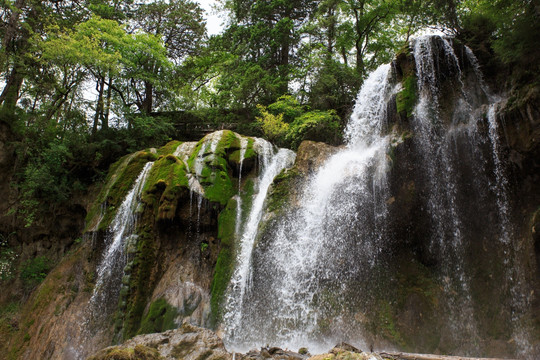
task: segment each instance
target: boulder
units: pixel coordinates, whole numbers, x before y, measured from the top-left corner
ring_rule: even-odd
[[[138,336],[131,339],[121,345],[105,348],[87,359],[90,360],[128,359],[166,360],[180,359],[187,360],[203,359],[210,360],[232,360],[232,355],[227,352],[221,339],[212,331],[184,323],[179,329],[171,330],[165,332]]]
[[[301,174],[307,174],[319,168],[329,157],[337,152],[339,148],[321,142],[307,141],[303,141],[299,146],[296,159],[296,167]]]

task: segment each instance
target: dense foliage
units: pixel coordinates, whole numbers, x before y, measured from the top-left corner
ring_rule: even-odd
[[[2,0],[0,10],[0,80],[3,88],[0,94],[0,120],[12,128],[15,153],[13,185],[19,195],[13,211],[25,217],[29,225],[38,211],[52,211],[101,175],[110,163],[128,151],[161,144],[174,133],[170,117],[155,117],[156,111],[193,110],[211,116],[225,110],[230,114],[247,114],[268,138],[281,145],[296,147],[303,138],[338,142],[339,130],[352,106],[354,97],[367,73],[391,58],[418,30],[428,27],[441,29],[467,42],[493,72],[510,65],[520,69],[520,82],[538,78],[540,61],[538,41],[540,8],[535,1],[483,0],[221,0],[218,5],[229,15],[223,34],[207,37],[203,11],[194,0],[159,0],[140,2],[129,0]]]

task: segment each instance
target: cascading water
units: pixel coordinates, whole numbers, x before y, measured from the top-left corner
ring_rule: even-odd
[[[327,304],[324,293],[334,287],[340,287],[344,279],[360,276],[363,266],[374,267],[384,234],[383,224],[385,215],[386,187],[386,152],[389,140],[380,134],[385,118],[386,103],[394,91],[389,82],[390,66],[386,64],[375,71],[367,80],[359,96],[353,116],[347,130],[348,146],[330,159],[314,174],[304,190],[299,209],[288,216],[284,222],[276,227],[272,239],[263,245],[265,251],[254,255],[252,249],[260,216],[251,217],[242,238],[251,240],[243,248],[232,283],[232,298],[225,321],[228,346],[236,351],[245,350],[249,347],[273,344],[291,348],[318,343],[317,349],[325,348],[342,334],[321,341],[318,328],[324,316],[324,308]],[[365,251],[358,257],[349,257],[346,250],[351,246],[361,246]],[[355,235],[348,231],[349,226],[355,228]],[[262,205],[263,196],[255,201]],[[365,224],[359,226],[355,223],[360,220]],[[260,296],[264,292],[268,292],[267,296]]]
[[[293,165],[295,157],[294,152],[286,149],[280,149],[276,152],[270,143],[261,139],[256,139],[253,145],[259,155],[259,162],[261,165],[259,178],[256,185],[258,189],[254,199],[242,233],[239,238],[239,246],[237,258],[237,265],[234,273],[232,277],[226,306],[228,311],[225,322],[227,327],[226,331],[231,335],[238,331],[243,316],[242,312],[245,293],[248,287],[250,282],[252,263],[252,253],[257,233],[259,223],[262,215],[264,203],[270,186],[277,175],[284,169]],[[237,225],[241,221],[237,217]]]
[[[137,209],[140,203],[140,197],[147,177],[153,164],[152,162],[148,162],[143,169],[135,181],[133,187],[128,193],[117,211],[116,215],[111,224],[105,241],[106,247],[101,261],[97,269],[97,279],[90,302],[90,307],[92,310],[92,319],[103,318],[110,315],[116,307],[121,286],[121,280],[124,268],[127,262],[127,257],[125,251],[127,244],[135,235],[134,231],[136,227]]]
[[[430,340],[419,339],[417,345],[436,351],[475,355],[490,352],[492,328],[497,327],[516,344],[516,353],[531,359],[539,351],[530,345],[532,328],[521,324],[530,320],[532,290],[525,280],[525,270],[519,263],[518,248],[512,250],[517,234],[512,227],[512,205],[506,191],[507,185],[494,105],[490,106],[485,123],[485,105],[498,101],[484,82],[478,62],[470,50],[440,36],[424,36],[410,42],[415,72],[398,74],[398,67],[381,66],[365,81],[345,133],[346,147],[339,150],[306,180],[300,195],[294,194],[294,203],[277,214],[257,215],[264,220],[258,234],[249,235],[249,246],[242,249],[233,280],[225,319],[225,342],[230,350],[242,352],[254,347],[269,345],[295,349],[305,345],[315,352],[326,350],[339,341],[349,341],[361,347],[375,343],[386,347],[372,334],[379,332],[396,343],[404,341],[397,327],[419,330]],[[391,78],[394,72],[397,76],[413,76],[417,102],[410,116],[390,114],[396,93],[405,90]],[[399,159],[394,160],[395,132],[402,131]],[[501,286],[486,283],[487,277]],[[495,296],[501,299],[500,303],[492,304]],[[244,237],[248,227],[239,233]],[[493,255],[478,256],[482,252]],[[403,270],[411,274],[395,273]]]
[[[240,147],[241,145],[239,156],[239,164],[238,187],[237,206],[237,210],[235,226],[235,235],[238,236],[240,231],[241,226],[242,212],[242,199],[241,195],[242,177],[242,171],[244,159],[247,150],[248,142],[247,138],[242,137],[240,140]]]
[[[462,74],[458,59],[449,40],[439,37],[425,36],[414,40],[413,45],[419,97],[412,123],[417,151],[425,161],[424,168],[428,185],[428,206],[432,231],[432,250],[441,261],[443,283],[449,301],[450,325],[453,332],[473,341],[477,337],[469,289],[469,284],[463,262],[464,241],[463,236],[464,231],[457,198],[457,184],[455,164],[458,160],[455,157],[455,137],[460,135],[460,130],[474,122],[476,117],[469,111],[471,106],[464,95],[465,91],[461,79]],[[465,111],[459,111],[445,124],[441,111],[439,97],[442,81],[441,74],[454,78],[457,86],[454,108],[465,107]],[[440,69],[445,69],[444,74]]]
[[[502,159],[501,142],[499,135],[499,125],[497,119],[497,111],[498,101],[489,105],[487,115],[489,140],[492,148],[492,153],[494,180],[491,190],[496,194],[497,214],[499,229],[498,237],[504,249],[504,258],[503,263],[505,272],[506,282],[503,286],[508,289],[510,296],[510,304],[512,308],[511,316],[513,337],[517,344],[520,357],[530,359],[534,358],[534,354],[540,353],[539,345],[533,345],[535,341],[533,336],[534,330],[531,325],[530,315],[528,311],[531,307],[533,291],[525,280],[526,276],[524,267],[519,257],[520,244],[513,244],[512,240],[515,234],[511,220],[511,208],[508,196],[508,181]]]

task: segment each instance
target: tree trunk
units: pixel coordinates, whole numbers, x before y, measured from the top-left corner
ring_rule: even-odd
[[[153,85],[149,81],[145,81],[144,86],[145,84],[145,95],[144,99],[142,103],[142,107],[141,111],[146,114],[150,114],[152,112],[153,104]]]
[[[0,102],[3,106],[3,110],[9,113],[13,113],[15,109],[17,102],[19,98],[19,94],[24,78],[21,72],[21,67],[19,64],[15,64],[8,78],[5,86],[0,96]]]
[[[5,29],[4,37],[2,40],[2,46],[4,51],[8,52],[13,49],[11,49],[11,45],[15,38],[17,31],[17,25],[19,21],[20,15],[25,4],[26,0],[17,0],[14,5],[14,9],[11,14],[9,20]]]
[[[112,82],[112,78],[109,76],[107,84],[107,94],[106,99],[105,112],[103,116],[101,129],[108,129],[109,126],[108,121],[109,123],[110,110],[111,102],[112,90],[111,86]]]
[[[94,118],[92,131],[92,135],[95,135],[97,132],[99,120],[103,118],[103,97],[105,81],[104,77],[100,77],[96,85],[96,91],[98,92],[98,96]]]

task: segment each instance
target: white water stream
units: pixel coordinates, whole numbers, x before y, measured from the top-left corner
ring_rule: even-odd
[[[101,261],[97,269],[97,277],[96,281],[90,302],[90,306],[94,315],[103,315],[108,312],[104,310],[105,304],[112,303],[107,308],[116,306],[120,289],[120,282],[127,260],[125,252],[126,243],[131,236],[135,236],[134,231],[136,227],[137,209],[140,203],[140,196],[146,180],[153,164],[152,162],[148,162],[143,169],[135,181],[133,186],[126,196],[118,209],[114,218],[109,227],[106,239],[106,247]]]

